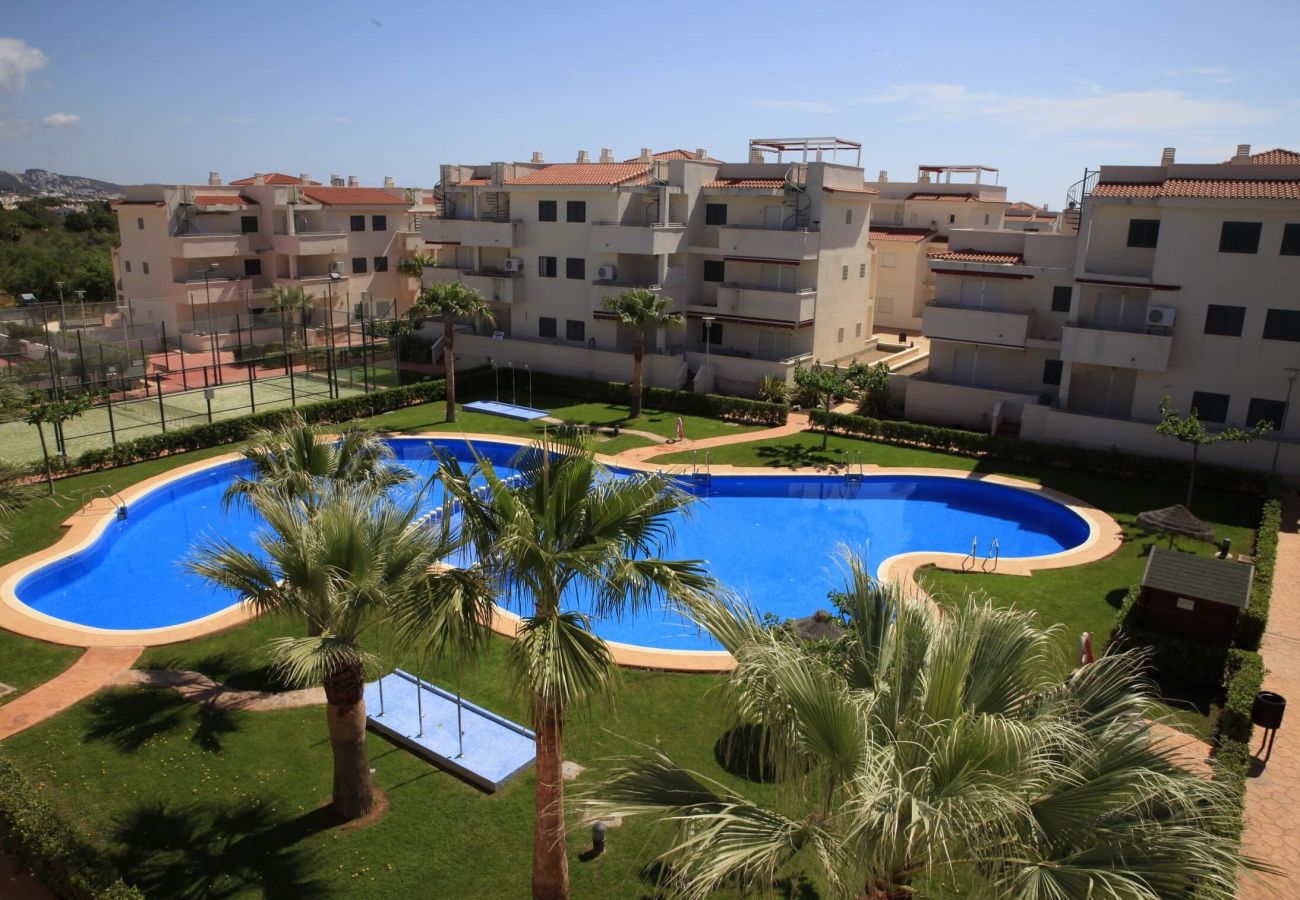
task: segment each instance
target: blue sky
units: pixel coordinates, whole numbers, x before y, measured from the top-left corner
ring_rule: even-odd
[[[8,1],[0,21],[0,169],[42,168],[122,182],[203,180],[210,168],[230,179],[261,171],[355,174],[368,184],[392,174],[400,185],[433,184],[439,163],[523,159],[540,149],[549,161],[571,161],[579,149],[613,148],[619,159],[636,155],[641,146],[707,148],[714,156],[743,160],[749,137],[837,135],[863,142],[863,167],[911,179],[918,164],[978,163],[999,167],[1012,198],[1057,205],[1085,165],[1157,163],[1162,146],[1176,146],[1179,161],[1222,161],[1240,141],[1262,148],[1300,145],[1300,3],[1145,2],[1055,3],[714,3],[347,3],[31,2]]]

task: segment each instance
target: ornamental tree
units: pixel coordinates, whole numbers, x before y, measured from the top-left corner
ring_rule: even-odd
[[[1229,442],[1248,442],[1275,429],[1273,423],[1265,421],[1258,422],[1249,429],[1227,427],[1215,432],[1209,432],[1199,418],[1197,410],[1194,406],[1186,417],[1181,417],[1178,411],[1170,405],[1171,398],[1167,395],[1162,398],[1160,406],[1161,420],[1156,427],[1157,433],[1172,437],[1182,442],[1190,444],[1192,450],[1188,489],[1184,506],[1190,510],[1194,488],[1196,467],[1201,446]]]

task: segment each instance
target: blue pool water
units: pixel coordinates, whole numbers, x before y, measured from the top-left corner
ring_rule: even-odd
[[[703,487],[693,513],[676,521],[676,540],[665,556],[704,559],[719,580],[763,610],[792,619],[829,606],[826,594],[844,583],[836,551],[846,544],[875,565],[896,554],[922,550],[967,553],[975,537],[983,555],[996,537],[1002,558],[1044,556],[1077,546],[1089,537],[1088,524],[1072,510],[1036,494],[1000,485],[954,477],[882,476],[851,483],[842,476],[715,476]],[[251,547],[256,518],[243,510],[221,511],[219,497],[243,464],[234,463],[181,479],[133,503],[127,521],[112,523],[91,548],[41,569],[19,582],[17,595],[25,604],[57,618],[108,629],[152,628],[191,621],[224,609],[237,598],[206,586],[179,566],[199,538],[220,533],[240,546]],[[670,611],[658,609],[620,620],[595,622],[597,633],[612,641],[671,649],[717,649],[713,640]],[[391,442],[402,461],[426,479],[435,469],[426,439],[397,439]],[[479,442],[474,447],[508,475],[516,446]],[[435,442],[467,463],[473,458],[464,441],[441,439]],[[436,482],[421,501],[431,510],[442,501]]]

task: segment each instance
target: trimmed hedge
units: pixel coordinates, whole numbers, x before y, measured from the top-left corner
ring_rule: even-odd
[[[1222,685],[1231,650],[1227,647],[1212,645],[1173,635],[1146,627],[1137,622],[1135,613],[1140,587],[1136,585],[1130,587],[1118,611],[1109,636],[1108,647],[1119,649],[1146,647],[1149,651],[1149,664],[1159,681],[1211,692]]]
[[[1263,505],[1259,527],[1256,532],[1254,549],[1255,569],[1249,606],[1239,614],[1234,641],[1237,646],[1250,650],[1258,649],[1267,626],[1277,554],[1278,536],[1281,525],[1281,500],[1272,496]]]
[[[1256,651],[1234,649],[1229,652],[1224,683],[1225,699],[1219,723],[1219,737],[1248,743],[1251,738],[1252,727],[1251,714],[1256,695],[1261,691],[1265,670],[1263,659]]]
[[[12,763],[0,758],[0,833],[6,852],[33,872],[39,881],[60,897],[70,900],[143,900],[144,894],[125,884],[110,859],[78,834],[42,799]]]
[[[832,413],[829,420],[832,432],[861,437],[883,443],[907,445],[978,457],[989,457],[1026,463],[1079,469],[1109,476],[1186,483],[1190,476],[1190,466],[1187,462],[1100,449],[1046,443],[989,435],[985,433],[909,422]],[[1197,468],[1197,484],[1201,487],[1239,491],[1262,491],[1267,483],[1266,476],[1232,468],[1201,463]],[[810,421],[820,428],[826,420],[825,411],[810,409]]]
[[[789,409],[787,405],[744,398],[711,394],[697,394],[692,392],[644,386],[642,394],[643,403],[645,407],[747,424],[777,427],[787,423]],[[589,400],[625,404],[631,400],[631,387],[629,383],[596,381],[535,371],[533,375],[535,390]]]

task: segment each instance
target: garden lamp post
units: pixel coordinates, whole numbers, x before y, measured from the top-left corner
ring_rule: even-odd
[[[211,308],[210,289],[210,276],[219,266],[218,262],[213,262],[203,269],[203,275],[205,287],[205,300],[206,314],[208,322],[208,329],[211,334],[214,330]]]
[[[1285,368],[1288,382],[1281,422],[1277,423],[1272,462],[1270,470],[1270,476],[1275,475],[1277,467],[1284,426],[1290,412],[1290,403],[1292,394],[1297,378],[1300,373],[1300,368],[1292,367]]]
[[[57,281],[56,284],[59,292],[60,314],[60,328],[61,330],[65,328],[64,289],[65,285],[65,281]]]
[[[82,327],[84,327],[85,321],[85,311],[84,306],[85,300],[84,300],[86,292],[84,289],[75,291],[79,302],[80,310],[80,315]]]
[[[712,377],[710,359],[711,333],[712,324],[716,320],[715,316],[708,315],[701,317],[704,324],[704,335],[706,362],[705,369],[708,374],[711,387],[712,383]]]

